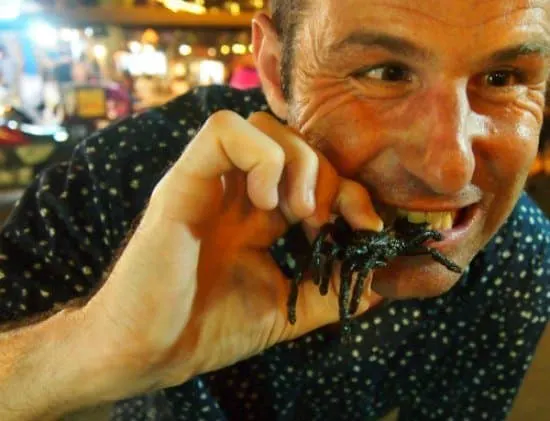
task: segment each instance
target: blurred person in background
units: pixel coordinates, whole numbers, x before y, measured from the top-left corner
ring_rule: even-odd
[[[136,101],[135,80],[130,71],[125,69],[122,73],[121,81],[120,82],[122,86],[127,92],[129,96],[130,100],[130,112],[133,112]]]
[[[63,44],[55,51],[55,55],[52,57],[52,61],[53,75],[55,80],[58,84],[61,91],[64,86],[73,83],[73,62],[71,49],[69,44]]]
[[[254,61],[253,55],[249,55],[237,56],[233,65],[233,70],[229,79],[229,85],[235,89],[244,90],[261,87],[261,82]]]
[[[92,68],[90,62],[86,53],[81,53],[79,57],[76,59],[72,65],[72,79],[75,84],[88,84],[93,73]]]
[[[47,65],[44,74],[44,108],[42,118],[45,123],[60,123],[63,117],[62,115],[63,101],[65,90],[73,83],[72,72],[73,61],[69,43],[62,43],[59,47],[48,52]]]
[[[18,66],[16,61],[9,52],[6,46],[0,44],[0,88],[4,92],[1,94],[4,102],[11,103],[15,101],[17,94],[17,90]]]
[[[33,120],[41,120],[41,112],[40,108],[43,104],[44,86],[43,69],[41,56],[39,52],[34,48],[33,43],[29,36],[23,35],[21,39],[22,69],[19,84],[19,93],[22,108]]]

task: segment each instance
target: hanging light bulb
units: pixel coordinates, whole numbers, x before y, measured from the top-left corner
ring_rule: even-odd
[[[251,0],[251,4],[254,8],[259,9],[263,9],[264,7],[264,0]]]
[[[192,48],[190,45],[186,44],[182,44],[179,48],[179,53],[183,56],[188,56],[192,54]]]
[[[181,0],[156,0],[170,10],[174,12],[185,12],[195,14],[205,14],[207,10],[204,6],[205,5],[198,2],[193,2]]]
[[[242,55],[246,53],[247,48],[245,45],[238,43],[236,43],[232,45],[232,50],[233,54],[240,55]]]
[[[235,16],[240,14],[241,12],[240,4],[238,2],[232,1],[230,2],[228,2],[226,6],[229,11],[231,15]]]

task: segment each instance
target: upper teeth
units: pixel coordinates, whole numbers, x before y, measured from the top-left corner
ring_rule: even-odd
[[[452,228],[454,220],[455,220],[457,213],[456,211],[440,212],[427,212],[409,211],[402,209],[398,209],[397,212],[398,216],[406,217],[410,223],[428,223],[428,229],[440,230],[444,230]]]

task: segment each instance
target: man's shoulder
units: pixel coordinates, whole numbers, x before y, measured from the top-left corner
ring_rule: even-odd
[[[158,110],[171,119],[176,118],[180,118],[184,114],[189,112],[207,117],[216,112],[223,109],[231,110],[245,117],[254,112],[259,111],[267,111],[268,108],[265,97],[260,89],[242,90],[238,90],[225,85],[212,85],[207,87],[198,87],[158,108]]]
[[[171,154],[179,154],[182,150],[195,135],[207,119],[216,112],[223,109],[234,111],[245,118],[256,111],[269,111],[263,93],[259,89],[244,91],[239,91],[223,85],[215,85],[206,87],[197,87],[161,106],[150,109],[127,118],[88,138],[81,146],[91,151],[96,151],[98,155],[115,154],[120,158],[124,158],[131,154],[134,160],[136,153],[146,155],[153,153],[158,153],[159,146]]]
[[[93,168],[100,172],[107,162],[107,167],[121,168],[125,166],[152,160],[164,171],[167,166],[177,159],[189,142],[193,139],[204,123],[214,113],[222,109],[231,110],[245,117],[256,111],[268,110],[263,94],[260,90],[238,91],[226,86],[197,87],[161,106],[149,109],[126,118],[87,138],[76,147],[76,153]]]
[[[487,246],[485,251],[493,256],[498,256],[499,260],[517,264],[521,266],[524,262],[532,267],[532,263],[536,261],[545,266],[550,266],[550,220],[531,198],[527,194],[523,193],[506,222],[497,233]]]
[[[545,321],[548,317],[548,289],[550,285],[550,222],[533,200],[523,193],[506,222],[499,230],[471,264],[469,270],[469,275],[466,279],[467,288],[478,291],[480,297],[485,297],[483,301],[475,302],[483,308],[491,305],[501,308],[513,302],[518,302],[518,306],[510,310],[509,314],[516,314],[512,310],[530,308],[530,317],[534,320]],[[511,319],[508,323],[523,323],[523,313],[520,318]]]
[[[546,245],[547,248],[550,243],[550,220],[540,207],[525,193],[522,194],[503,229],[517,239],[531,243]],[[526,235],[519,236],[518,232],[522,232]],[[536,234],[536,238],[532,238],[532,234]]]

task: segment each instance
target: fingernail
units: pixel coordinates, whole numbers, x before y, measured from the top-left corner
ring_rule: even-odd
[[[274,209],[278,204],[279,199],[277,187],[275,187],[271,189],[268,195],[269,207],[269,209]]]
[[[384,229],[384,224],[382,220],[380,219],[373,219],[373,215],[361,215],[359,218],[359,224],[357,224],[356,228],[359,229],[365,229],[373,231],[380,232]]]
[[[314,189],[308,189],[306,193],[306,203],[314,210],[316,206],[315,195],[315,193]]]
[[[384,223],[382,219],[378,217],[369,216],[365,218],[368,222],[369,220],[370,229],[379,232],[383,230],[384,228]]]

